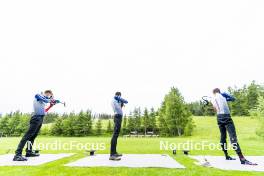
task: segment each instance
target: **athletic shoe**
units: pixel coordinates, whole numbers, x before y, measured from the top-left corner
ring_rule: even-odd
[[[109,160],[116,161],[120,161],[121,159],[121,158],[114,155],[110,156]]]
[[[27,158],[26,158],[21,155],[15,155],[13,159],[13,161],[27,161]]]
[[[113,155],[117,157],[122,157],[124,155],[117,153]]]
[[[26,157],[39,157],[41,155],[38,153],[30,152],[32,153],[26,153]]]
[[[244,165],[248,165],[257,166],[258,164],[257,163],[253,163],[247,160],[241,160],[241,164]]]
[[[228,157],[227,155],[226,160],[236,160],[236,159],[229,156]]]

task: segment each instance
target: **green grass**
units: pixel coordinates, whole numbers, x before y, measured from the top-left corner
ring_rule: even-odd
[[[18,175],[31,176],[47,176],[51,175],[57,176],[76,175],[74,176],[83,175],[112,175],[116,176],[133,175],[149,176],[162,175],[169,175],[173,176],[178,175],[190,176],[192,175],[199,176],[210,175],[219,176],[217,175],[236,176],[253,175],[260,176],[264,173],[257,172],[222,171],[217,169],[200,167],[193,164],[194,161],[180,153],[175,156],[173,156],[171,151],[160,151],[160,141],[168,141],[171,143],[182,143],[188,141],[197,142],[206,141],[216,143],[219,141],[219,134],[215,118],[209,117],[196,117],[194,118],[196,126],[193,136],[189,137],[167,138],[145,138],[141,139],[135,138],[119,138],[118,148],[119,152],[126,153],[156,153],[169,154],[182,164],[188,168],[184,169],[171,169],[149,168],[109,168],[105,167],[85,168],[71,168],[63,166],[65,164],[79,159],[85,157],[84,151],[74,149],[70,151],[65,151],[61,150],[57,151],[50,150],[46,151],[42,151],[42,153],[77,153],[73,156],[52,162],[36,167],[22,167],[18,166],[14,167],[0,167],[0,175],[7,176],[14,176]],[[258,127],[258,121],[254,119],[241,117],[234,118],[241,147],[246,155],[263,155],[264,140],[256,136],[255,132]],[[62,143],[66,143],[72,141],[77,141],[80,143],[106,143],[106,150],[100,151],[98,153],[108,153],[110,140],[110,137],[84,137],[80,138],[60,137],[44,137],[39,136],[37,140],[38,143],[49,143],[58,140]],[[3,154],[8,150],[14,151],[16,146],[20,139],[21,138],[0,138],[0,153]],[[204,150],[202,151],[191,151],[191,154],[196,155],[222,155],[222,152],[217,150],[212,151],[210,150]],[[234,154],[234,151],[229,153]]]

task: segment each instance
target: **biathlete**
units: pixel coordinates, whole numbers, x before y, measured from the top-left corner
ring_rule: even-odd
[[[118,161],[121,160],[122,154],[119,154],[116,150],[117,144],[117,140],[120,132],[122,121],[123,115],[123,111],[122,109],[124,105],[128,103],[128,101],[122,98],[121,97],[121,92],[116,92],[116,93],[114,97],[112,102],[112,106],[114,113],[114,130],[113,135],[111,140],[111,144],[110,157],[109,159],[114,161]]]
[[[51,90],[46,90],[45,92],[40,94],[36,94],[33,102],[34,112],[33,116],[31,118],[29,128],[28,130],[22,138],[18,146],[14,156],[13,161],[27,161],[27,158],[23,157],[22,155],[22,151],[25,145],[27,144],[26,151],[26,157],[35,157],[39,156],[39,153],[32,150],[32,147],[34,143],[34,141],[38,134],[41,128],[43,121],[43,119],[47,111],[56,104],[61,102],[58,100],[54,100],[53,98],[53,94]],[[48,102],[50,104],[46,110],[45,107]]]
[[[220,89],[218,88],[217,88],[213,90],[213,94],[214,96],[212,97],[211,102],[214,108],[217,113],[217,122],[220,130],[221,136],[220,142],[221,146],[226,158],[226,160],[236,160],[228,155],[226,137],[227,139],[227,132],[228,132],[233,149],[235,150],[240,160],[241,164],[246,165],[258,165],[255,163],[253,163],[245,159],[245,158],[242,153],[241,149],[238,143],[235,126],[230,114],[230,112],[227,101],[235,101],[235,98],[230,95],[226,93],[221,93]]]

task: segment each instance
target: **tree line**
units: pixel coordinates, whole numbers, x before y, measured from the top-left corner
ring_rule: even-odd
[[[195,127],[192,117],[193,115],[197,116],[214,115],[215,113],[212,108],[212,106],[206,106],[201,102],[186,103],[178,88],[173,87],[164,97],[160,107],[156,110],[153,108],[143,108],[137,107],[131,112],[123,118],[121,133],[124,135],[132,133],[145,135],[149,133],[164,136],[187,136],[192,135],[192,132]],[[41,131],[41,135],[60,136],[74,136],[111,135],[113,130],[113,116],[108,114],[94,114],[89,110],[76,113],[72,113],[60,115],[55,113],[50,113],[45,116],[44,121],[44,126]],[[235,102],[230,103],[232,115],[242,116],[246,116],[250,115],[258,118],[263,125],[263,127],[257,131],[257,134],[264,137],[264,121],[262,117],[264,117],[264,90],[262,86],[253,81],[253,82],[240,88],[235,87],[233,88],[229,87],[228,90],[236,98]],[[18,111],[0,117],[0,135],[13,136],[21,136],[27,129],[31,114],[24,114]]]

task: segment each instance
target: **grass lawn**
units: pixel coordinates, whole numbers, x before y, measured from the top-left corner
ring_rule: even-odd
[[[227,171],[218,170],[218,169],[200,167],[193,164],[194,161],[180,153],[173,157],[171,150],[165,151],[160,149],[160,141],[167,141],[170,143],[183,143],[187,141],[191,141],[194,143],[204,141],[218,143],[219,141],[219,134],[215,118],[209,117],[194,117],[196,126],[193,136],[189,137],[167,138],[144,138],[140,139],[136,138],[124,138],[120,137],[118,145],[118,151],[122,153],[130,153],[169,154],[186,167],[186,169],[171,169],[149,168],[108,168],[104,167],[88,168],[71,168],[63,166],[65,164],[79,159],[85,157],[84,151],[75,149],[70,151],[56,150],[57,151],[52,150],[42,151],[42,153],[76,153],[74,156],[56,161],[36,167],[22,167],[18,166],[14,167],[0,167],[0,176],[14,176],[18,175],[29,176],[47,176],[51,175],[58,176],[75,175],[73,176],[84,175],[110,175],[114,176],[135,175],[148,176],[163,175],[169,175],[173,176],[178,175],[188,176],[191,175],[200,176],[209,175],[220,176],[225,175],[236,176],[251,175],[262,176],[264,172],[249,172]],[[255,135],[255,131],[258,127],[258,121],[254,119],[242,117],[233,118],[236,125],[238,136],[242,149],[246,155],[263,155],[264,140]],[[74,138],[66,137],[49,137],[41,136],[37,138],[37,143],[52,143],[57,140],[63,143],[68,143],[71,141],[75,141],[81,143],[106,143],[106,150],[99,151],[98,153],[108,153],[109,149],[110,137],[83,137],[79,138],[73,137]],[[9,150],[13,153],[20,138],[0,138],[0,154],[4,154]],[[191,154],[196,155],[222,155],[222,152],[218,150],[204,150],[202,151],[191,151]],[[234,154],[234,152],[230,152],[230,154]]]

